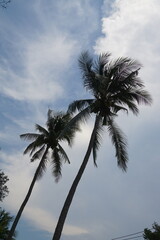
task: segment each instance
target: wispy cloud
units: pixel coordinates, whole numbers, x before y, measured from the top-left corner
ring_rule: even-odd
[[[7,185],[8,185],[10,192],[9,196],[5,199],[4,205],[8,210],[13,212],[16,214],[27,192],[27,190],[31,181],[32,180],[37,163],[32,163],[34,164],[29,163],[29,158],[21,155],[23,154],[18,152],[11,155],[1,152],[0,157],[2,162],[1,167],[9,177],[9,181]],[[34,226],[43,230],[53,233],[55,227],[57,222],[57,220],[51,212],[51,210],[44,209],[40,206],[38,206],[38,202],[34,203],[34,199],[37,195],[42,194],[40,191],[41,187],[36,184],[34,189],[33,200],[32,196],[26,207],[23,213],[24,217],[31,221]],[[70,224],[66,224],[64,230],[64,234],[69,235],[76,235],[89,233],[86,229],[76,226]],[[53,202],[54,194],[50,194],[51,202]],[[45,198],[42,195],[41,200]]]
[[[53,100],[58,98],[64,94],[63,84],[61,80],[62,74],[60,69],[64,69],[69,68],[70,64],[70,59],[76,47],[75,41],[62,34],[43,33],[32,41],[28,41],[23,42],[22,39],[19,39],[22,49],[20,66],[19,67],[23,69],[21,72],[18,72],[13,69],[9,67],[9,63],[4,61],[3,66],[0,70],[1,92],[2,93],[12,98],[19,100],[26,100],[30,101],[37,100]],[[9,43],[12,44],[12,42]]]
[[[47,211],[44,210],[35,206],[31,206],[33,207],[27,207],[25,211],[25,215],[28,219],[28,220],[32,221],[34,225],[43,230],[47,231],[51,233],[53,233],[57,222],[57,220],[53,218],[53,215]],[[82,228],[67,224],[66,224],[64,228],[63,234],[68,235],[74,235],[87,234],[88,232],[87,230]]]

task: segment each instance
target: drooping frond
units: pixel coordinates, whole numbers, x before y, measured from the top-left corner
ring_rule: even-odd
[[[41,146],[45,143],[43,135],[39,135],[37,139],[35,141],[28,145],[24,152],[24,154],[26,154],[30,152],[30,157],[37,149],[38,148],[43,147]]]
[[[46,137],[48,135],[48,131],[44,128],[38,124],[36,124],[35,127],[35,129],[39,131],[40,133],[45,135]]]
[[[48,150],[47,149],[49,148],[46,148],[44,153],[43,154],[43,155],[40,161],[41,161],[41,166],[38,173],[37,180],[39,180],[43,175],[46,170],[47,161],[48,157]]]
[[[92,149],[93,151],[93,158],[94,164],[97,168],[97,162],[96,164],[97,156],[97,152],[99,149],[101,142],[101,136],[103,129],[102,124],[103,126],[102,122],[102,118],[101,117],[96,125],[96,128],[94,140]]]
[[[77,122],[73,122],[70,124],[70,121],[68,125],[66,125],[66,131],[64,127],[64,129],[63,136],[62,134],[60,138],[60,134],[58,138],[59,140],[60,141],[67,141],[68,145],[71,147],[73,143],[75,136],[75,134],[79,131],[80,131],[79,123]],[[70,125],[70,127],[68,126]]]
[[[69,105],[68,110],[69,113],[73,113],[77,111],[77,110],[80,111],[84,110],[85,108],[89,106],[93,103],[94,103],[95,100],[93,99],[84,99],[82,100],[78,100],[74,101]]]
[[[59,150],[59,152],[61,160],[65,160],[64,161],[69,163],[70,165],[70,161],[65,151],[60,144],[58,144]]]
[[[111,78],[112,75],[114,78],[118,76],[125,75],[126,77],[126,74],[130,73],[140,68],[141,68],[142,65],[137,61],[133,60],[129,58],[119,57],[121,58],[116,59],[115,61],[111,61],[108,65],[108,70],[107,68],[108,72],[107,72]]]
[[[36,159],[40,159],[41,158],[43,153],[45,149],[45,145],[43,145],[39,150],[34,153],[31,159],[31,162],[35,161]]]
[[[35,140],[39,137],[39,134],[33,133],[25,133],[27,134],[22,134],[21,133],[20,138],[24,140],[30,140],[28,141]]]
[[[114,122],[115,121],[112,120],[108,121],[108,127],[109,135],[111,136],[112,142],[115,147],[117,160],[118,165],[122,170],[126,171],[127,169],[128,156],[127,151],[127,142],[125,137],[123,133],[119,128]]]
[[[148,91],[142,89],[138,89],[132,92],[131,90],[130,94],[137,102],[138,104],[142,104],[151,105],[152,101],[152,97],[151,96],[148,92]]]
[[[55,176],[55,181],[58,182],[61,176],[61,172],[62,164],[59,153],[59,151],[56,147],[54,150],[53,148],[52,155],[52,162],[51,160],[52,167],[52,171],[54,178]]]
[[[88,107],[86,108],[73,117],[72,118],[66,125],[63,129],[59,134],[57,138],[61,141],[62,140],[66,140],[70,146],[72,145],[74,136],[77,131],[80,131],[79,124],[84,121],[85,121],[89,118],[90,114],[90,107]]]
[[[100,54],[98,59],[96,59],[98,60],[94,62],[94,67],[93,65],[94,72],[102,76],[104,73],[105,67],[108,63],[109,61],[109,57],[112,55],[109,53],[103,53],[101,54]]]
[[[26,154],[32,151],[35,147],[35,142],[31,142],[33,143],[30,143],[24,151],[23,154]]]
[[[144,87],[144,83],[143,82],[138,76],[139,70],[141,69],[136,69],[136,70],[131,72],[125,71],[118,76],[118,81],[121,82],[119,83],[124,85],[122,86],[128,86],[136,88],[138,87],[142,88]]]
[[[89,75],[88,74],[92,72],[93,59],[92,58],[88,52],[89,51],[85,51],[84,53],[83,51],[78,60],[80,69],[81,69],[83,78],[85,78]]]
[[[126,112],[127,114],[128,112],[127,108],[121,106],[116,104],[113,104],[113,108],[112,109],[113,113],[115,113],[115,114],[122,110]]]

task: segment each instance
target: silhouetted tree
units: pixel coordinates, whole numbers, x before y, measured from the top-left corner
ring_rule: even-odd
[[[97,60],[94,60],[87,51],[81,54],[79,60],[79,64],[84,82],[84,86],[93,96],[94,98],[74,101],[69,107],[69,112],[73,113],[78,110],[79,114],[75,117],[75,121],[78,119],[86,119],[92,113],[95,117],[95,122],[86,154],[76,177],[70,189],[64,204],[52,239],[56,240],[60,239],[65,220],[74,195],[79,182],[82,176],[89,159],[91,152],[93,152],[93,156],[95,167],[97,154],[100,144],[101,131],[102,131],[104,127],[107,127],[110,137],[115,148],[117,161],[118,165],[122,170],[126,171],[128,158],[126,147],[126,140],[124,135],[115,122],[115,118],[118,116],[117,113],[122,110],[126,111],[130,110],[133,114],[138,115],[139,111],[137,105],[142,103],[147,104],[151,104],[152,100],[148,92],[144,90],[144,85],[138,76],[138,72],[141,66],[138,62],[128,58],[120,58],[115,61],[109,61],[110,54],[101,54]]]
[[[13,221],[13,217],[7,212],[4,209],[0,208],[0,239],[6,240],[8,236],[9,232],[9,226],[12,221]],[[13,238],[12,236],[12,240],[15,240],[15,235],[17,234],[14,234]]]
[[[144,229],[144,234],[143,235],[144,239],[149,240],[160,240],[160,225],[159,225],[155,222],[152,226],[153,229],[152,230],[148,229],[149,228]]]
[[[6,184],[9,179],[4,173],[1,169],[0,171],[0,201],[4,201],[2,200],[8,195],[9,191],[7,186],[6,185]]]
[[[60,143],[63,141],[65,141],[71,146],[73,142],[73,139],[77,130],[79,130],[77,123],[73,124],[64,133],[63,130],[71,119],[71,115],[69,113],[55,112],[49,110],[48,112],[47,129],[44,128],[37,124],[36,125],[36,130],[40,133],[26,133],[19,136],[23,139],[32,141],[25,150],[24,154],[30,153],[30,156],[32,156],[31,161],[32,162],[40,158],[40,162],[38,166],[30,186],[27,194],[22,204],[12,225],[9,235],[8,240],[11,240],[14,233],[19,220],[24,209],[31,195],[34,186],[37,179],[41,178],[46,168],[47,160],[51,159],[52,168],[52,172],[57,183],[61,175],[61,170],[62,162],[65,161],[69,163],[69,159],[65,151]],[[48,154],[50,150],[50,155]]]

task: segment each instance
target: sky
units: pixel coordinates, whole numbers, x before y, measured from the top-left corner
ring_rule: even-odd
[[[140,113],[137,118],[131,113],[127,115],[123,113],[117,118],[117,122],[127,137],[129,158],[128,169],[126,173],[122,172],[117,166],[114,149],[106,130],[103,134],[103,138],[97,161],[98,168],[94,168],[92,156],[80,183],[69,212],[61,240],[107,240],[140,231],[147,227],[151,228],[154,221],[160,224],[160,210],[159,206],[160,198],[159,183],[160,155],[159,141],[160,131],[159,125],[160,113],[160,92],[159,68],[160,62],[160,32],[158,31],[160,23],[160,0],[57,0],[53,1],[31,0],[12,0],[7,9],[0,9],[0,148],[0,167],[9,177],[8,187],[10,192],[1,205],[14,216],[25,196],[39,161],[31,163],[28,155],[22,155],[27,143],[20,140],[19,135],[28,132],[34,132],[35,123],[45,126],[48,109],[61,110],[65,111],[70,103],[76,99],[81,99],[88,96],[83,86],[77,59],[82,51],[87,50],[95,57],[100,54],[106,52],[112,53],[111,59],[122,57],[129,57],[138,60],[143,66],[139,75],[153,98],[153,106],[140,106]],[[49,162],[47,170],[42,179],[37,182],[34,188],[33,193],[25,209],[17,228],[17,240],[48,240],[52,238],[55,226],[66,196],[85,154],[93,125],[94,115],[89,122],[82,125],[82,131],[76,135],[72,150],[66,144],[64,147],[71,161],[71,165],[63,164],[62,177],[58,183],[54,181]]]

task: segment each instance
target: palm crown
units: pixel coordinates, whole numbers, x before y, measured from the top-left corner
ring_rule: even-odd
[[[21,138],[25,140],[34,140],[27,147],[24,152],[24,154],[30,153],[31,159],[32,162],[36,160],[36,159],[40,159],[44,153],[46,149],[51,149],[51,162],[53,166],[53,174],[55,178],[57,182],[58,180],[61,175],[61,170],[62,160],[66,161],[70,163],[69,159],[65,151],[61,145],[60,143],[61,141],[65,141],[71,146],[73,142],[73,140],[75,133],[79,128],[77,124],[73,124],[68,128],[66,128],[66,126],[69,122],[71,120],[71,116],[69,113],[65,114],[61,112],[54,112],[50,110],[48,112],[48,119],[46,124],[47,128],[48,129],[46,129],[41,126],[37,124],[35,126],[36,130],[40,132],[38,133],[28,133],[20,135]],[[48,158],[47,153],[48,155],[48,150],[43,160],[43,163],[39,172],[38,177],[40,178],[46,167],[47,160]],[[65,131],[61,132],[65,129]]]
[[[95,165],[96,163],[96,153],[98,148],[100,144],[99,140],[100,130],[102,130],[102,126],[106,124],[116,150],[116,156],[118,160],[118,165],[124,170],[126,170],[126,164],[128,160],[126,149],[126,145],[127,143],[124,135],[115,123],[114,119],[119,110],[132,111],[136,116],[139,112],[137,105],[142,103],[147,104],[151,104],[152,100],[150,95],[144,88],[143,82],[141,80],[138,76],[138,72],[141,66],[141,64],[129,58],[119,58],[115,61],[109,61],[110,54],[108,53],[100,55],[97,60],[94,61],[87,51],[81,54],[79,61],[79,65],[82,72],[83,82],[85,88],[92,94],[94,98],[89,99],[77,100],[70,104],[68,111],[71,112],[80,111],[79,116],[86,118],[89,114],[94,113],[99,117],[99,122],[97,128],[95,139],[92,149]]]

